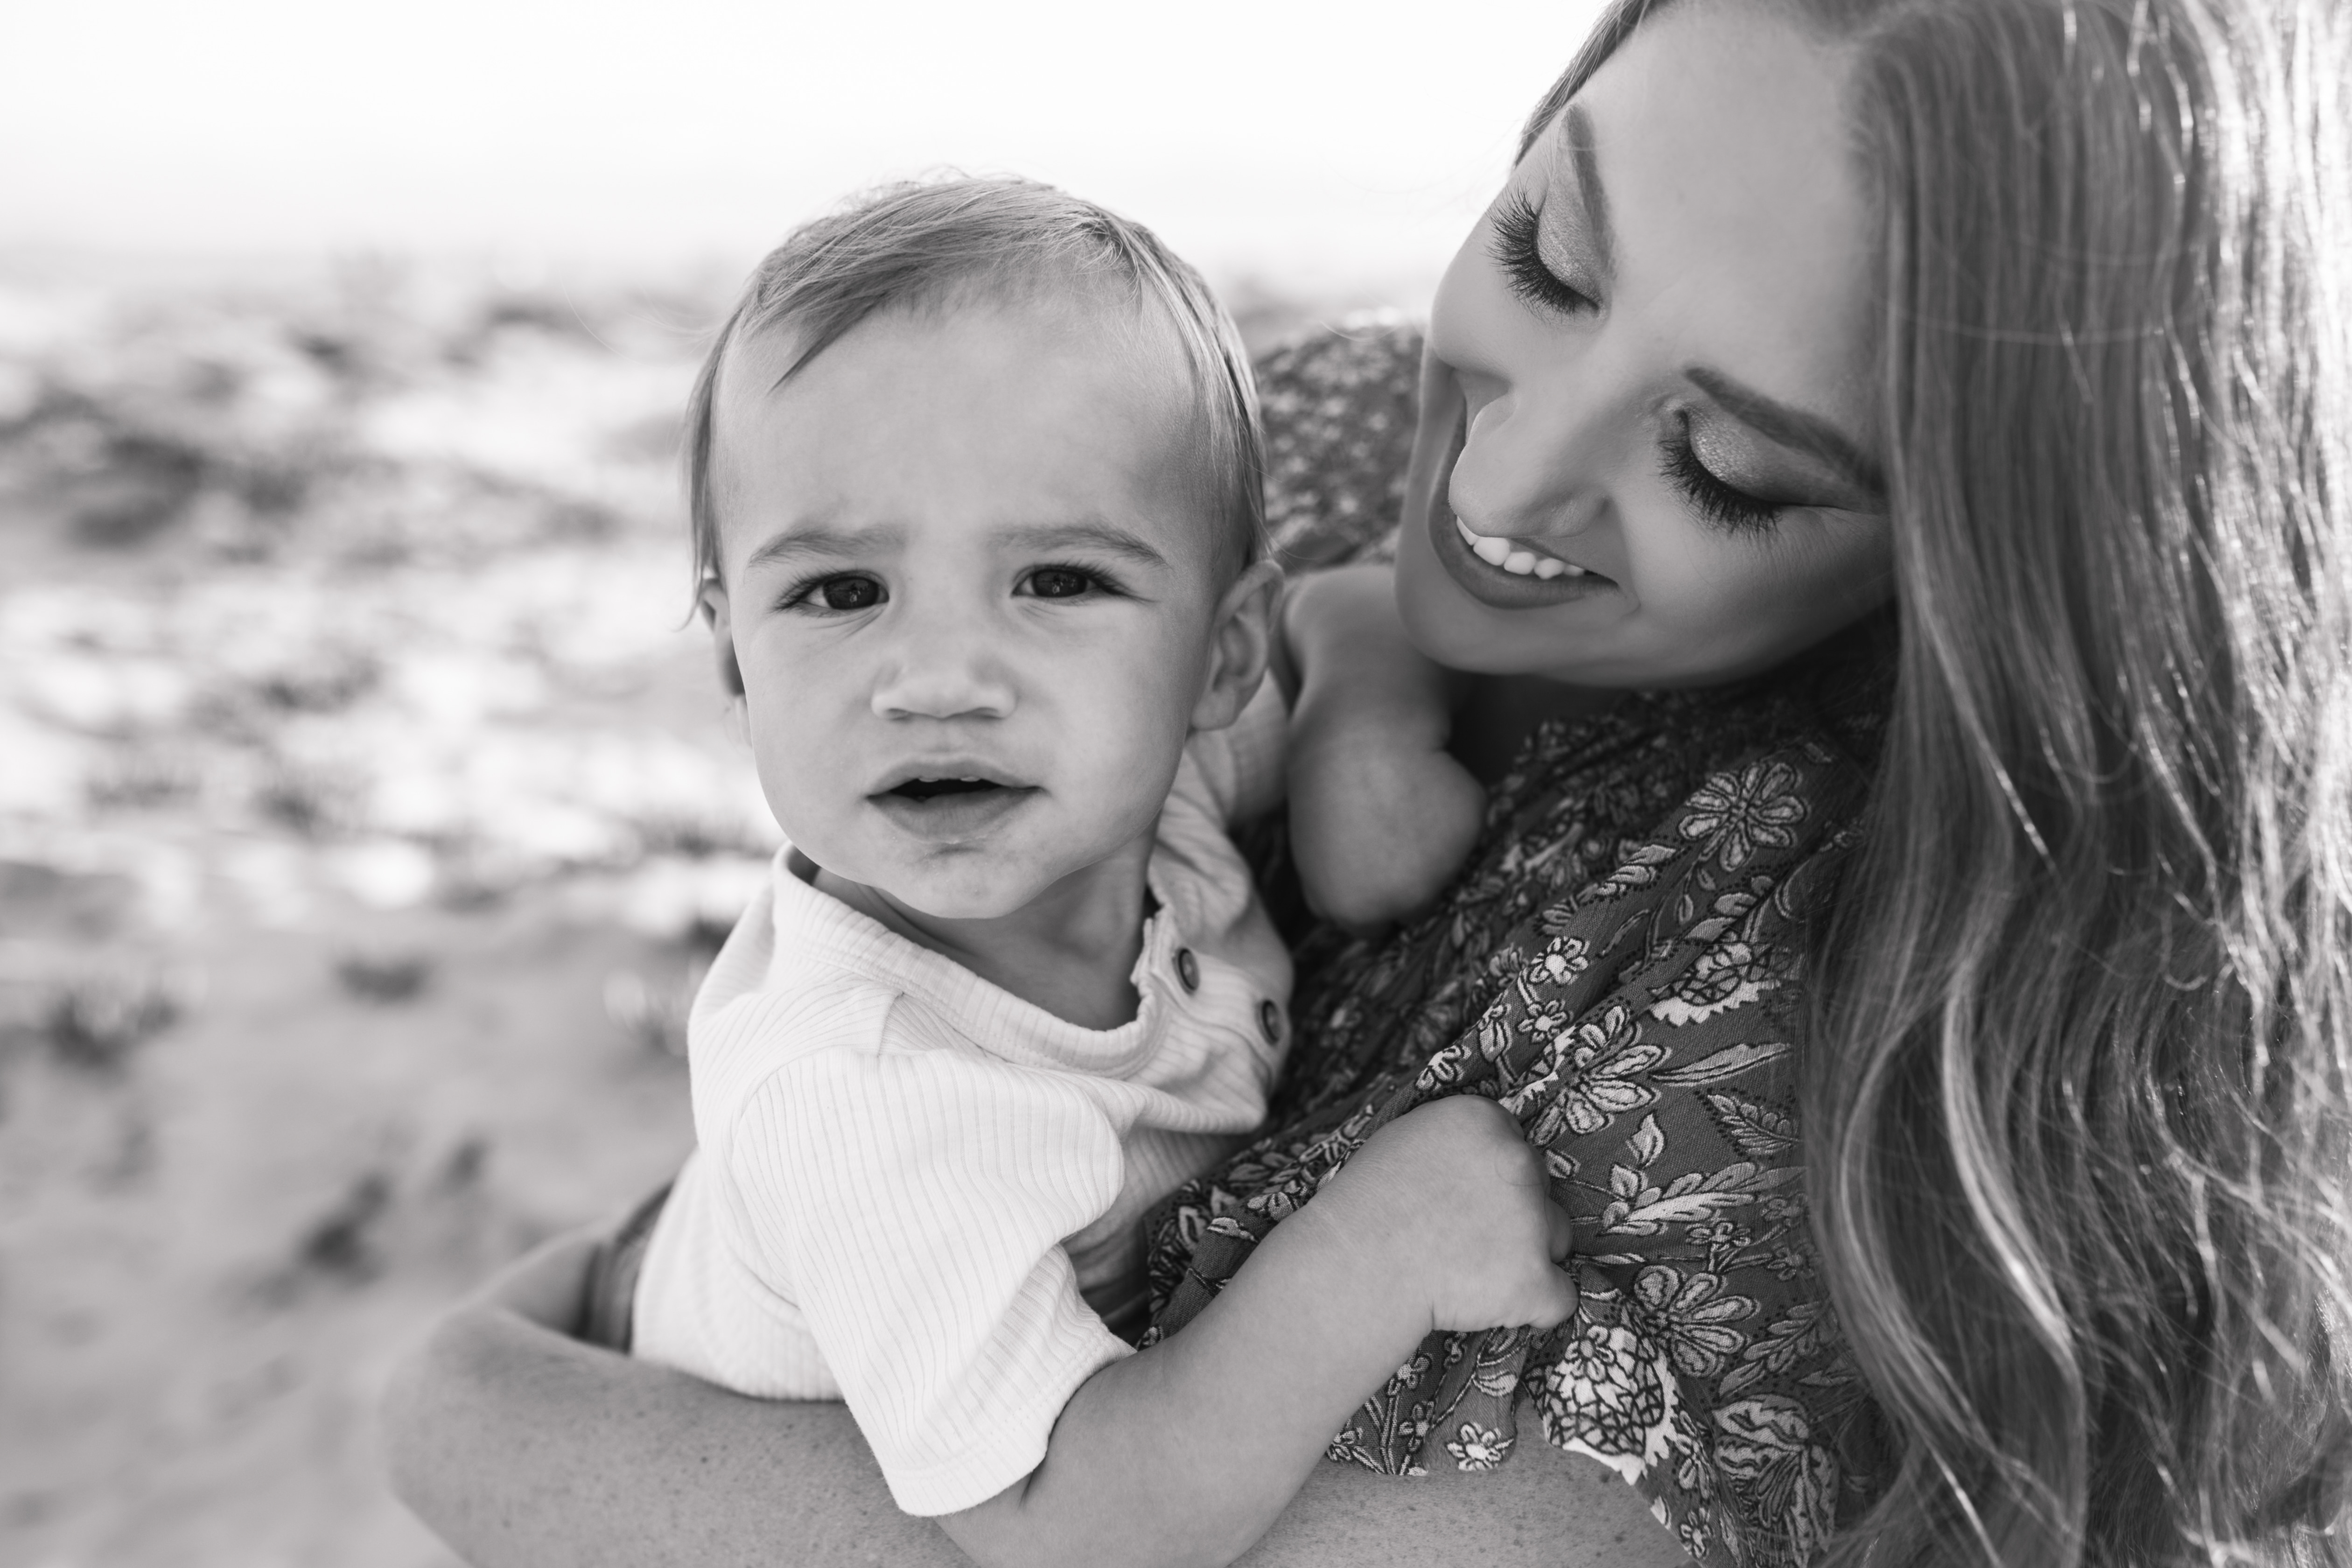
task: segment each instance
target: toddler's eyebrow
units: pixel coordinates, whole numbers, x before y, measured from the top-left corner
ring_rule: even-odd
[[[1124,530],[1106,522],[1077,522],[1066,524],[1044,525],[1010,531],[1005,537],[1008,542],[1029,551],[1095,550],[1118,556],[1144,567],[1165,567],[1168,563],[1165,556],[1143,540]]]
[[[867,530],[853,534],[822,527],[790,528],[768,539],[746,560],[746,569],[785,563],[802,556],[841,557],[891,542],[895,536],[878,538],[875,532]]]
[[[1145,567],[1165,567],[1168,560],[1161,552],[1131,532],[1107,522],[1089,521],[1025,527],[1009,531],[1002,537],[1011,546],[1026,552],[1098,551]],[[900,542],[897,530],[861,530],[853,533],[819,526],[790,528],[770,538],[747,558],[745,570],[787,563],[803,557],[843,557],[889,547]]]

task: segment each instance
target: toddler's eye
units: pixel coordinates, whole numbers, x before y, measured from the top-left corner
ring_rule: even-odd
[[[811,595],[825,608],[836,611],[856,611],[872,607],[884,598],[882,585],[873,578],[861,575],[843,575],[827,578],[814,585]]]
[[[1027,581],[1029,591],[1040,598],[1069,598],[1082,596],[1099,585],[1093,574],[1073,568],[1049,566],[1038,569],[1031,574]]]

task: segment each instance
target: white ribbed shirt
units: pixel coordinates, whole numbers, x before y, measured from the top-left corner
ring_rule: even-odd
[[[1283,708],[1271,682],[1236,726],[1193,738],[1160,820],[1147,879],[1157,901],[1132,977],[1141,1002],[1135,1020],[1107,1032],[1070,1025],[811,887],[809,862],[788,849],[713,963],[688,1021],[691,1096],[698,1142],[651,1235],[634,1303],[634,1352],[754,1396],[846,1400],[903,1510],[930,1516],[977,1505],[1035,1468],[1064,1403],[1097,1369],[1130,1351],[1087,1302],[1123,1320],[1141,1311],[1139,1215],[1169,1190],[1211,1166],[1259,1122],[1287,1039],[1288,959],[1224,827],[1278,799]]]

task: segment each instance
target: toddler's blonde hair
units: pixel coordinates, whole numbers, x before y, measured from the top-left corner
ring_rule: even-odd
[[[686,427],[687,474],[697,588],[723,577],[711,477],[716,387],[730,347],[750,334],[786,329],[795,334],[795,353],[779,384],[877,310],[939,303],[971,289],[985,297],[1063,284],[1104,285],[1130,296],[1140,311],[1156,304],[1175,329],[1199,395],[1200,472],[1220,528],[1213,558],[1221,582],[1265,554],[1262,440],[1253,377],[1238,331],[1201,277],[1144,226],[1047,184],[1021,179],[953,176],[881,186],[796,230],[759,263],[706,356],[690,397]]]

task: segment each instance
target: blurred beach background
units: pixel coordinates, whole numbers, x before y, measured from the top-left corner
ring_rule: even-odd
[[[957,5],[299,3],[0,3],[0,1565],[444,1565],[452,1560],[386,1491],[372,1410],[391,1362],[438,1310],[536,1238],[609,1214],[666,1174],[689,1144],[679,1023],[694,981],[777,841],[744,759],[721,729],[704,637],[690,626],[674,449],[677,410],[702,345],[743,270],[793,224],[856,187],[945,166],[1049,178],[1148,221],[1218,283],[1257,348],[1371,310],[1415,312],[1509,162],[1518,121],[1591,25],[1592,3]]]

